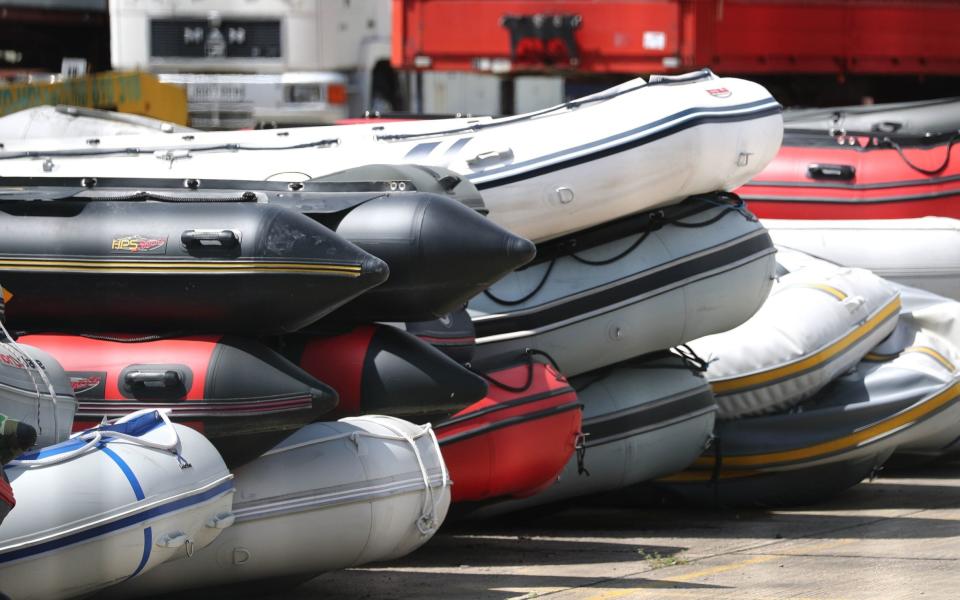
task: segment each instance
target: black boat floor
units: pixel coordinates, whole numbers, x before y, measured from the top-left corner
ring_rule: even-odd
[[[677,598],[741,599],[752,600],[780,598],[865,600],[905,598],[955,599],[960,582],[960,459],[898,471],[884,470],[878,479],[860,484],[822,504],[789,510],[714,510],[583,505],[491,523],[462,522],[446,525],[432,541],[405,560],[323,575],[288,593],[275,589],[261,598],[489,598],[544,597],[552,599]]]

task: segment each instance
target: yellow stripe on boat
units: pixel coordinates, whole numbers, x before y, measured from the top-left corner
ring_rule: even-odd
[[[51,260],[2,258],[0,262],[0,271],[52,271],[75,272],[146,272],[167,271],[180,273],[185,272],[252,272],[326,274],[356,277],[362,275],[362,267],[358,265],[328,264],[322,263],[302,263],[259,261],[158,261],[154,260],[132,261],[88,260]]]
[[[806,358],[781,367],[741,377],[710,382],[712,389],[716,395],[735,393],[745,389],[776,381],[815,368],[821,364],[826,362],[862,339],[883,322],[900,311],[901,301],[899,295],[859,327],[828,347]]]
[[[742,456],[724,456],[721,463],[725,466],[734,466],[755,467],[795,461],[815,459],[841,451],[854,448],[869,442],[899,428],[909,425],[942,407],[956,400],[960,395],[960,381],[941,392],[887,419],[843,437],[802,448],[774,453]],[[715,462],[714,457],[702,456],[693,463],[698,467],[712,467]]]
[[[903,353],[920,353],[931,357],[951,372],[955,372],[956,368],[952,362],[932,347],[924,346],[912,346],[905,349]]]
[[[846,293],[839,289],[825,284],[807,283],[797,283],[783,286],[778,289],[777,294],[788,289],[812,289],[824,292],[832,296],[841,301],[845,300],[848,297]]]

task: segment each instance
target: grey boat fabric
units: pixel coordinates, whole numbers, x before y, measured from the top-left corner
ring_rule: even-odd
[[[960,97],[947,98],[909,102],[802,109],[788,109],[783,112],[785,131],[860,132],[875,132],[900,134],[910,136],[954,132],[960,130]]]
[[[895,327],[900,294],[895,286],[865,270],[837,266],[797,252],[782,250],[777,259],[783,273],[774,284],[769,297],[753,317],[734,329],[691,341],[689,346],[709,363],[706,373],[716,395],[720,419],[732,419],[782,411],[812,396],[836,377],[852,368]]]

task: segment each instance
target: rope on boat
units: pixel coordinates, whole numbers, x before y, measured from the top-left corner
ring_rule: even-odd
[[[170,452],[176,456],[182,469],[192,466],[179,454],[180,439],[168,415],[169,409],[144,409],[130,413],[112,422],[113,425],[121,424],[151,413],[156,413],[171,433],[167,441],[154,442],[135,436],[112,430],[103,429],[99,427],[75,434],[70,439],[78,439],[85,442],[83,446],[71,451],[56,455],[47,459],[12,460],[8,465],[26,467],[44,467],[56,465],[73,459],[95,449],[102,443],[106,443],[112,439],[125,441],[147,448]]]
[[[542,350],[527,348],[522,351],[521,356],[527,359],[526,363],[527,369],[527,377],[525,383],[519,386],[513,386],[498,380],[488,374],[469,365],[465,365],[470,371],[478,375],[495,386],[509,392],[520,393],[529,390],[533,383],[534,371],[534,356],[542,356],[547,360],[556,372],[557,381],[564,381],[565,379],[555,359],[546,352]]]
[[[583,105],[610,100],[646,87],[696,82],[697,80],[717,78],[715,74],[709,69],[704,68],[694,73],[677,76],[651,76],[648,82],[644,82],[641,78],[637,84],[627,87],[617,87],[612,90],[572,100],[536,111],[510,117],[505,117],[491,121],[477,123],[441,131],[418,133],[378,134],[375,139],[381,141],[396,141],[480,131],[484,129],[496,127],[527,120],[564,110],[573,110]]]
[[[392,441],[405,442],[409,444],[416,459],[425,488],[424,501],[420,516],[415,524],[423,536],[430,535],[440,527],[436,514],[441,500],[436,494],[430,482],[429,474],[420,450],[416,443],[416,439],[424,435],[430,436],[441,470],[441,488],[447,487],[450,483],[449,473],[443,460],[438,441],[431,425],[424,425],[418,435],[412,436],[379,420],[375,422],[391,431],[395,435],[389,435],[362,430],[348,431],[318,439],[308,440],[300,443],[273,449],[261,455],[267,456],[300,448],[340,440],[347,440],[359,447],[359,441],[362,437]],[[341,423],[362,422],[370,422],[369,417],[377,415],[367,415],[359,417],[340,418]]]
[[[682,217],[667,217],[663,210],[652,211],[648,222],[637,239],[624,250],[609,258],[593,260],[582,257],[571,251],[565,255],[580,263],[591,266],[605,266],[623,259],[636,250],[654,232],[668,225],[689,229],[705,227],[715,224],[731,213],[737,213],[750,222],[757,222],[758,218],[746,208],[746,203],[738,196],[731,192],[719,192],[710,195],[696,196],[698,200],[722,209],[718,214],[704,220],[694,222],[684,221]],[[484,290],[483,294],[494,302],[503,306],[516,306],[531,300],[544,288],[559,257],[554,257],[548,262],[541,279],[531,291],[517,299],[507,299],[497,296],[488,288]],[[517,271],[527,269],[523,267]]]
[[[952,148],[957,141],[960,140],[960,132],[956,132],[951,135],[947,144],[946,153],[943,160],[939,166],[933,169],[926,169],[919,166],[912,162],[906,155],[901,145],[895,140],[889,136],[884,137],[883,141],[895,149],[898,154],[907,166],[916,171],[924,175],[933,176],[941,174],[948,166],[950,162]]]
[[[0,152],[0,160],[30,158],[85,156],[139,155],[161,153],[158,157],[172,161],[187,157],[171,153],[180,150],[190,153],[197,152],[230,151],[252,151],[293,150],[317,147],[322,148],[340,145],[340,138],[331,138],[283,146],[255,146],[232,143],[216,144],[194,147],[172,148],[165,147],[153,148],[129,147],[112,149],[108,148],[10,152],[6,153]]]

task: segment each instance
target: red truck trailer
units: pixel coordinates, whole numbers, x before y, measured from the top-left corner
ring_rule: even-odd
[[[665,73],[707,67],[726,74],[775,75],[786,74],[876,75],[960,75],[960,38],[955,28],[960,19],[960,2],[945,0],[555,0],[393,0],[392,63],[402,69],[473,71],[500,73],[563,71],[578,73]]]

